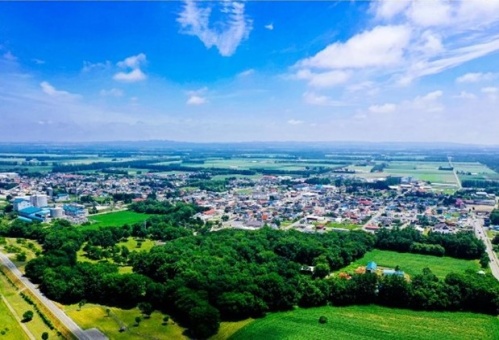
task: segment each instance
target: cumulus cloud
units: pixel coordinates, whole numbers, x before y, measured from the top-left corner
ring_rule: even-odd
[[[421,110],[429,112],[434,112],[441,111],[444,109],[443,105],[438,100],[443,96],[443,92],[441,90],[437,90],[426,94],[422,96],[417,96],[410,104],[411,107],[416,110]]]
[[[273,23],[271,23],[264,26],[264,28],[268,30],[273,30],[274,28],[274,27]]]
[[[63,98],[68,98],[66,99],[75,98],[79,96],[63,90],[58,90],[48,82],[44,81],[40,83],[40,86],[43,92],[48,95],[52,97]]]
[[[457,96],[456,94],[455,98],[471,100],[474,99],[476,99],[476,95],[472,93],[470,93],[466,91],[461,91]]]
[[[207,103],[208,101],[204,94],[209,90],[205,87],[202,88],[197,90],[189,91],[187,92],[188,98],[186,102],[187,105],[197,106],[202,105]]]
[[[83,64],[82,72],[91,72],[91,71],[107,69],[107,68],[111,67],[111,62],[109,61],[93,63],[88,61],[84,61]]]
[[[7,52],[3,54],[3,58],[8,61],[17,61],[18,58],[13,54],[9,51],[7,51]]]
[[[377,26],[371,30],[365,31],[354,36],[345,42],[337,42],[330,45],[315,55],[300,62],[299,65],[303,67],[309,67],[327,69],[376,67],[392,65],[400,63],[402,59],[404,51],[409,44],[411,32],[408,27],[401,25],[395,26]]]
[[[295,75],[297,79],[301,79],[308,80],[308,85],[313,87],[322,88],[330,87],[341,84],[345,83],[350,77],[350,73],[345,71],[336,70],[325,72],[319,73],[315,73],[307,69],[300,69]]]
[[[100,95],[103,96],[120,97],[124,96],[123,95],[123,91],[119,89],[115,88],[114,88],[107,90],[103,89],[100,91]]]
[[[128,57],[122,61],[118,62],[117,65],[119,67],[125,69],[125,71],[121,71],[115,74],[113,77],[114,80],[125,82],[136,82],[141,81],[146,79],[147,77],[143,72],[140,67],[147,62],[145,54],[141,53],[140,54],[133,56]]]
[[[462,76],[456,78],[456,82],[459,83],[474,83],[492,80],[496,77],[496,75],[492,73],[467,73]]]
[[[210,24],[211,13],[212,9],[208,5],[204,6],[193,0],[186,0],[182,11],[176,21],[181,25],[181,33],[196,36],[200,39],[207,48],[216,47],[221,55],[227,57],[233,55],[241,42],[247,38],[252,28],[252,22],[245,14],[245,7],[242,2],[232,1],[225,1],[221,3],[220,13],[224,19],[220,21]]]
[[[286,122],[290,125],[299,125],[305,123],[301,120],[291,119]]]
[[[329,97],[329,96],[317,94],[317,93],[309,91],[306,91],[303,95],[304,102],[311,105],[324,106],[343,106],[344,104],[338,101],[336,101]]]
[[[375,113],[390,113],[395,111],[397,107],[395,104],[391,103],[385,103],[387,104],[379,105],[373,105],[369,107],[369,111]]]
[[[206,99],[206,98],[196,95],[191,95],[186,102],[187,105],[192,105],[196,106],[204,104],[207,102]]]

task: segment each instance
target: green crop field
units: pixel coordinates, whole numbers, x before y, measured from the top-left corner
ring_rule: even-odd
[[[297,340],[306,339],[353,339],[358,340],[385,339],[436,339],[443,340],[482,339],[499,339],[499,321],[497,317],[470,313],[448,312],[425,312],[397,309],[393,309],[372,305],[370,306],[324,307],[305,309],[298,309],[293,311],[270,314],[263,318],[255,320],[234,334],[230,339],[234,340],[245,339],[264,339],[268,340],[277,339]],[[324,324],[317,322],[320,316],[327,316],[328,322]]]
[[[127,309],[121,309],[113,307],[109,307],[93,304],[86,304],[79,310],[77,305],[63,306],[65,311],[82,329],[97,328],[111,339],[188,339],[182,333],[186,330],[170,319],[167,324],[163,324],[163,314],[154,311],[149,319],[144,319],[141,314],[139,308]],[[135,317],[142,316],[142,320],[138,326],[135,325]],[[126,326],[127,330],[120,333],[120,325]],[[106,309],[111,310],[108,317]]]
[[[119,226],[126,224],[131,225],[142,222],[148,219],[151,215],[144,214],[138,213],[131,211],[118,211],[120,212],[115,212],[97,215],[91,216],[90,215],[89,219],[93,224],[89,226],[82,226],[81,229],[84,230],[94,230],[100,227]]]
[[[378,266],[382,267],[393,268],[398,265],[404,272],[412,276],[421,273],[425,267],[430,268],[435,275],[440,278],[444,278],[449,272],[463,272],[468,269],[479,271],[480,267],[477,260],[466,260],[447,257],[438,257],[434,256],[408,253],[400,253],[392,251],[377,250],[377,249],[365,254],[364,258],[357,260],[338,272],[352,272],[357,268],[361,266],[366,266],[369,261],[374,261]]]

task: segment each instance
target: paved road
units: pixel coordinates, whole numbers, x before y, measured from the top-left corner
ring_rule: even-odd
[[[58,318],[61,323],[68,329],[79,339],[83,340],[108,339],[105,335],[94,329],[88,334],[82,329],[50,300],[48,299],[21,273],[10,259],[0,251],[0,262],[18,278],[25,286],[28,289],[51,311],[54,316]]]
[[[448,159],[449,166],[453,168],[453,173],[455,177],[457,185],[459,190],[462,189],[462,185],[460,180],[458,176],[455,168],[452,162],[452,157],[449,156]]]
[[[485,231],[483,227],[483,219],[474,218],[473,225],[476,236],[482,240],[486,246],[486,250],[490,260],[489,266],[494,277],[499,281],[499,261],[492,247],[490,240],[487,236]]]

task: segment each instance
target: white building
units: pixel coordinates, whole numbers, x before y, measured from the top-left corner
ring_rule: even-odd
[[[35,194],[30,197],[31,204],[35,207],[46,207],[48,204],[48,200],[47,195]]]

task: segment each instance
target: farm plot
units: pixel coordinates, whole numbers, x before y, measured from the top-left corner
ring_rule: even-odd
[[[367,306],[331,307],[324,307],[305,309],[299,309],[287,312],[269,314],[264,318],[255,320],[234,334],[230,339],[234,340],[245,339],[286,339],[290,340],[313,339],[354,339],[359,340],[384,339],[425,339],[454,340],[469,339],[499,339],[499,320],[493,316],[469,313],[445,312],[420,312],[408,310],[393,309],[372,305]],[[322,324],[318,322],[319,316],[325,316],[329,322]]]

